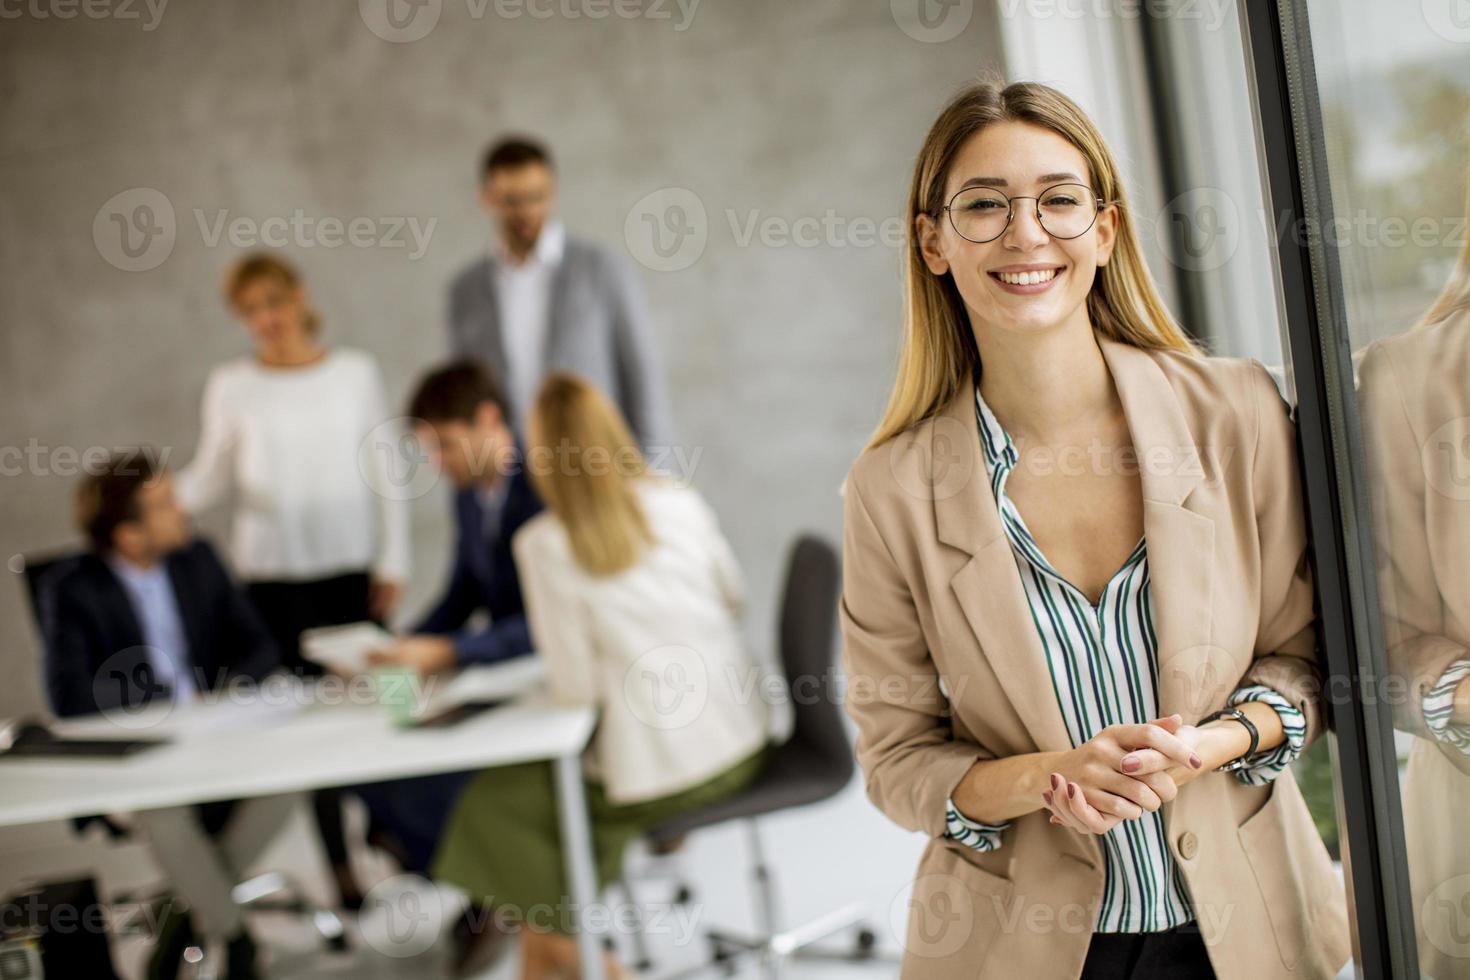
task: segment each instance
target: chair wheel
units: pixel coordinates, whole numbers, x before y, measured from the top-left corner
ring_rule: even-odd
[[[350,945],[346,933],[332,937],[327,941],[327,945],[330,951],[336,953],[345,953],[350,951]]]
[[[864,927],[859,930],[856,937],[857,955],[861,958],[871,958],[874,954],[877,941],[876,933],[870,928]]]
[[[687,905],[692,901],[693,897],[692,890],[686,885],[681,885],[676,892],[673,900],[676,905]]]

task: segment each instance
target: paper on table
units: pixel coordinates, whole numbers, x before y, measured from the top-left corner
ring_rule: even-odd
[[[368,653],[389,646],[393,639],[393,635],[374,623],[364,621],[344,625],[314,628],[302,632],[300,641],[303,657],[339,673],[356,674],[369,670]]]

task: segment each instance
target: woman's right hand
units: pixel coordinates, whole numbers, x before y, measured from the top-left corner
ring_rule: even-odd
[[[1042,794],[1054,821],[1083,833],[1102,834],[1123,820],[1139,818],[1145,811],[1152,812],[1176,797],[1178,789],[1172,777],[1161,771],[1138,776],[1123,774],[1121,758],[1138,748],[1151,748],[1184,767],[1198,769],[1203,763],[1190,747],[1174,735],[1182,723],[1181,716],[1173,715],[1145,723],[1110,725],[1087,742],[1062,756],[1050,779],[1051,788]]]

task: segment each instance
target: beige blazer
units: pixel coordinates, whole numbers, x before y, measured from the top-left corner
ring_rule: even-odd
[[[1470,844],[1464,833],[1464,815],[1470,811],[1470,756],[1433,738],[1422,717],[1423,695],[1455,660],[1470,658],[1470,313],[1462,313],[1432,327],[1407,333],[1370,345],[1360,367],[1360,408],[1368,460],[1378,563],[1378,587],[1390,668],[1396,684],[1382,692],[1393,706],[1396,727],[1416,735],[1401,796],[1422,971],[1437,980],[1452,977],[1470,978],[1470,935],[1466,935],[1465,912],[1470,903]]]
[[[858,727],[857,755],[871,800],[898,825],[928,834],[910,900],[903,977],[930,980],[1080,976],[1104,884],[1104,864],[1098,838],[1049,824],[1044,809],[1016,818],[997,851],[980,853],[944,838],[946,798],[975,760],[1071,748],[1008,539],[1003,532],[979,445],[972,390],[965,390],[933,417],[861,456],[850,470],[845,492],[844,587],[840,612],[849,685],[847,706]],[[1292,423],[1270,376],[1257,362],[1153,352],[1099,339],[1126,413],[1143,484],[1144,519],[1159,638],[1159,709],[1195,722],[1245,683],[1269,684],[1303,710],[1309,742],[1323,731],[1312,596]],[[1188,784],[1162,811],[1169,841],[1220,980],[1334,976],[1350,953],[1345,894],[1290,771],[1266,786],[1247,786],[1230,774],[1208,773]]]

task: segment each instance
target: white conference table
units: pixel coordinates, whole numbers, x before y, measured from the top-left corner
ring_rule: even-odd
[[[441,729],[406,729],[395,725],[387,708],[359,697],[304,699],[283,685],[279,698],[264,694],[250,703],[215,703],[152,707],[123,716],[68,720],[52,726],[58,734],[90,738],[169,738],[169,743],[120,759],[0,758],[0,827],[67,819],[81,816],[174,807],[216,800],[248,798],[534,761],[553,762],[561,838],[567,860],[569,896],[582,924],[577,937],[583,977],[602,979],[600,944],[586,920],[597,896],[590,830],[583,791],[580,758],[595,725],[594,708],[555,705],[542,688],[543,669],[537,657],[524,657],[504,664],[473,669],[433,691],[427,702],[430,712],[464,700],[507,697],[509,702]]]

